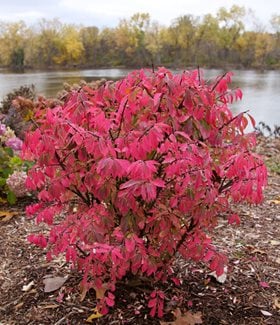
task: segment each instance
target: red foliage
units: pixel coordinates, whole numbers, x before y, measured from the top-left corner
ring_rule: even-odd
[[[227,104],[242,97],[241,90],[229,91],[228,86],[231,80],[231,74],[227,74],[208,84],[196,70],[175,75],[163,68],[155,72],[147,70],[134,71],[124,79],[114,83],[108,82],[96,90],[85,86],[79,90],[71,92],[63,105],[47,109],[38,109],[36,116],[39,126],[35,131],[27,134],[24,146],[24,157],[37,162],[29,173],[28,184],[30,189],[38,189],[40,203],[27,209],[28,213],[38,216],[36,221],[50,223],[51,229],[48,238],[31,236],[31,241],[43,247],[48,243],[48,257],[65,252],[66,259],[84,273],[83,286],[87,288],[101,288],[105,283],[109,293],[101,303],[114,306],[113,292],[117,281],[130,274],[147,276],[163,281],[173,274],[172,264],[178,251],[184,258],[209,263],[211,269],[219,275],[223,274],[226,258],[215,250],[208,233],[217,223],[217,217],[222,214],[228,215],[229,223],[238,223],[238,217],[231,209],[232,202],[260,203],[262,199],[262,189],[266,182],[266,169],[261,159],[251,150],[255,145],[255,137],[253,133],[243,134],[248,122],[244,112],[234,117]],[[149,303],[152,315],[162,316],[164,293],[154,290]]]

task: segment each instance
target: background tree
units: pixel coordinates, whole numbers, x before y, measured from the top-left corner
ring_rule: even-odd
[[[83,54],[82,63],[85,64],[89,64],[96,65],[98,60],[97,58],[99,42],[99,30],[97,27],[93,26],[88,26],[90,27],[82,27],[80,31],[80,35],[79,35],[81,39],[83,48]]]
[[[272,50],[270,63],[273,65],[274,65],[279,68],[280,66],[280,15],[276,15],[276,14],[272,16],[270,23],[272,28],[274,32],[271,36],[273,39],[273,50]]]
[[[61,41],[61,32],[63,26],[61,22],[57,19],[50,20],[42,19],[35,30],[37,33],[37,48],[35,61],[38,66],[50,67],[56,64],[56,58],[60,55]]]
[[[197,28],[196,55],[197,64],[203,66],[210,63],[210,64],[217,65],[219,61],[218,53],[220,44],[219,43],[219,23],[217,18],[210,14],[206,14],[203,18]]]
[[[129,20],[125,19],[122,19],[116,29],[116,39],[117,47],[119,51],[119,55],[123,58],[125,65],[130,66],[145,66],[150,61],[148,55],[145,45],[145,40],[146,34],[150,25],[150,18],[149,14],[145,13],[135,13]]]
[[[16,70],[24,68],[24,61],[25,49],[27,40],[25,36],[28,29],[26,25],[23,21],[20,21],[15,23],[6,23],[2,22],[0,25],[0,61],[2,65],[7,66],[11,68]]]
[[[217,14],[217,16],[219,23],[219,33],[220,51],[219,55],[220,59],[224,62],[229,62],[231,63],[235,61],[237,57],[234,45],[239,36],[244,32],[244,24],[243,20],[246,14],[246,11],[244,7],[236,6],[238,5],[233,5],[228,11],[224,8],[220,8]]]
[[[80,30],[76,26],[72,25],[62,25],[60,33],[57,43],[58,49],[58,54],[53,57],[54,62],[60,65],[75,65],[81,62],[83,55],[84,50],[83,43],[80,37]]]
[[[136,13],[127,19],[122,19],[116,27],[99,29],[94,26],[85,26],[69,24],[64,24],[57,19],[51,20],[42,19],[36,25],[28,27],[22,21],[14,23],[0,23],[0,66],[20,69],[24,66],[32,68],[45,68],[73,66],[86,67],[147,67],[163,65],[176,68],[187,67],[220,67],[225,68],[229,64],[236,67],[255,68],[280,68],[280,16],[276,14],[272,16],[269,29],[259,22],[252,11],[239,6],[235,5],[228,9],[220,8],[216,14],[208,14],[203,16],[183,15],[175,19],[170,26],[164,26],[152,21],[148,13]]]

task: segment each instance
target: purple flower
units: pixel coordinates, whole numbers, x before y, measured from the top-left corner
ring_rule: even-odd
[[[19,138],[15,137],[8,139],[5,143],[7,147],[9,147],[14,150],[18,151],[22,149],[23,142]]]
[[[6,132],[6,128],[5,124],[0,123],[0,136],[4,134]]]

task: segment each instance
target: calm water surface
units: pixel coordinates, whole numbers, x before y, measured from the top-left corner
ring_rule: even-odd
[[[262,121],[271,126],[276,125],[280,125],[280,71],[268,71],[264,72],[247,70],[248,71],[234,71],[233,86],[241,88],[244,96],[242,101],[233,105],[232,108],[235,113],[248,110],[253,115],[257,122]],[[93,69],[89,70],[61,71],[41,72],[43,71],[34,72],[27,72],[18,74],[0,70],[0,100],[10,91],[23,85],[29,85],[34,84],[36,88],[37,93],[47,96],[53,96],[63,88],[63,83],[66,82],[70,84],[77,83],[82,79],[86,81],[96,80],[101,78],[112,79],[118,79],[124,76],[131,70],[123,69]],[[204,70],[204,74],[206,78],[212,78],[222,73],[222,70]]]

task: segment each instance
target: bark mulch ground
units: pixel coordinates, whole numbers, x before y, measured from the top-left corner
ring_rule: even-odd
[[[228,255],[229,261],[227,277],[224,283],[219,283],[204,265],[188,263],[178,260],[177,266],[178,272],[183,282],[182,286],[178,287],[171,283],[161,286],[167,296],[166,307],[169,311],[163,320],[152,319],[148,316],[149,310],[146,306],[145,297],[149,295],[152,289],[145,281],[138,283],[120,283],[117,292],[117,304],[110,314],[93,321],[97,324],[169,324],[168,321],[176,320],[174,314],[181,310],[185,317],[177,316],[177,321],[171,324],[180,325],[189,324],[193,325],[202,322],[209,325],[226,324],[234,325],[249,324],[280,324],[280,139],[260,139],[258,150],[266,156],[267,164],[272,168],[269,177],[269,184],[265,191],[265,202],[259,206],[240,206],[241,225],[237,227],[229,227],[226,220],[221,220],[214,237],[218,247]],[[21,201],[17,206],[10,208],[1,206],[0,218],[0,325],[39,324],[61,325],[66,324],[87,324],[86,320],[95,306],[94,292],[89,292],[82,301],[79,283],[81,276],[67,266],[62,257],[48,263],[45,258],[45,252],[27,243],[26,236],[39,227],[24,217],[24,206],[27,202]],[[48,276],[67,276],[67,281],[58,291],[45,293],[43,281]]]

